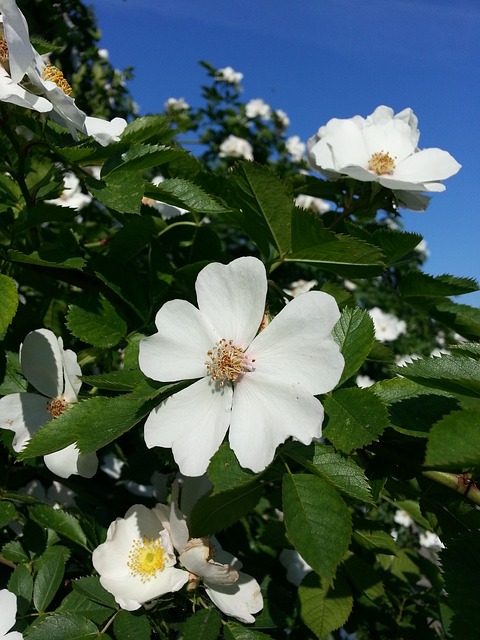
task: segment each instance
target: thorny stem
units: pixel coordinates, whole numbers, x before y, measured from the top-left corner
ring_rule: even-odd
[[[444,486],[456,492],[480,506],[480,490],[470,474],[466,473],[450,473],[431,470],[433,471],[423,471],[422,475],[427,478]]]

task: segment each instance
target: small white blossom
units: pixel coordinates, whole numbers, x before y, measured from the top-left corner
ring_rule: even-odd
[[[412,526],[413,522],[413,520],[409,514],[404,510],[399,510],[401,509],[395,511],[395,513],[393,517],[394,521],[398,524],[406,528]]]
[[[239,85],[243,78],[243,73],[235,71],[231,66],[226,66],[228,67],[218,69],[215,76],[217,80],[223,81],[233,85]]]
[[[369,376],[365,375],[357,375],[356,379],[356,383],[359,388],[367,388],[375,384],[375,381],[370,378]]]
[[[330,204],[323,199],[308,195],[304,194],[298,194],[295,199],[295,205],[300,208],[309,209],[318,213],[322,214],[330,210]]]
[[[258,117],[265,120],[270,120],[271,116],[271,107],[260,98],[249,100],[249,102],[246,105],[246,109],[245,113],[247,118],[252,119]]]
[[[286,576],[288,581],[297,586],[299,586],[305,576],[312,571],[311,567],[296,550],[290,549],[283,549],[280,554],[279,559],[281,564],[286,568],[287,572]]]
[[[267,281],[264,265],[255,257],[241,257],[226,265],[212,262],[199,272],[196,282],[198,308],[183,300],[170,300],[158,311],[155,322],[158,332],[140,341],[139,368],[152,379],[165,382],[187,379],[195,382],[167,399],[151,412],[146,421],[144,435],[147,446],[171,447],[182,474],[192,476],[202,476],[229,429],[229,442],[241,465],[257,472],[263,470],[273,459],[276,447],[291,436],[305,444],[321,436],[324,408],[315,396],[332,390],[339,381],[345,362],[331,332],[340,316],[338,306],[333,297],[321,291],[311,291],[295,298],[257,335],[264,315]]]
[[[162,521],[164,505],[158,505],[153,509],[149,509],[143,505],[138,504],[129,508],[124,518],[117,518],[108,528],[106,541],[95,549],[92,556],[92,563],[99,574],[102,586],[113,595],[121,608],[130,611],[140,608],[142,604],[158,598],[167,593],[179,590],[189,581],[188,573],[175,567],[176,558],[169,532]]]
[[[15,624],[16,620],[17,606],[17,598],[15,594],[6,589],[2,589],[0,592],[0,640],[23,640],[23,635],[19,632],[10,630]]]
[[[295,297],[301,294],[305,293],[309,291],[318,284],[318,281],[316,280],[307,281],[303,279],[290,283],[289,287],[283,290],[288,294],[293,297]]]
[[[282,129],[287,129],[290,124],[290,120],[287,114],[284,110],[279,109],[274,111],[274,115],[275,115],[278,122]]]
[[[375,331],[375,338],[382,342],[392,341],[398,338],[402,334],[406,333],[406,322],[397,318],[397,317],[392,314],[387,313],[383,311],[378,307],[374,307],[368,311],[374,323]]]
[[[98,56],[102,59],[108,61],[109,59],[109,52],[108,50],[104,48],[100,48],[99,50],[98,48]]]
[[[246,140],[230,134],[220,145],[219,150],[219,157],[229,157],[244,158],[247,160],[253,161],[254,158],[252,145]]]
[[[13,431],[15,435],[12,444],[14,451],[19,452],[23,450],[32,436],[39,428],[64,412],[71,405],[78,401],[78,395],[81,385],[81,370],[74,351],[63,349],[63,341],[46,328],[30,332],[26,337],[20,351],[20,360],[22,373],[28,381],[40,393],[14,393],[0,398],[0,428]],[[74,473],[86,477],[91,477],[96,473],[97,459],[96,454],[80,455],[76,444],[72,444],[63,449],[44,456],[45,465],[59,477],[67,478]]]
[[[372,114],[365,119],[358,115],[348,119],[332,119],[308,140],[308,155],[312,168],[320,170],[328,179],[334,179],[344,175],[361,181],[376,182],[387,188],[403,192],[416,192],[423,191],[438,192],[446,189],[441,181],[457,173],[462,166],[447,152],[436,148],[419,150],[417,145],[419,140],[418,121],[411,109],[406,109],[395,115],[391,108],[379,105]]]
[[[439,550],[445,548],[445,546],[438,536],[434,533],[429,531],[424,532],[419,534],[419,543],[422,547],[435,550]]]
[[[425,239],[422,239],[415,248],[415,251],[422,255],[425,259],[426,258],[430,255],[430,252],[428,248],[427,243]]]
[[[305,154],[306,146],[304,142],[300,138],[298,135],[295,135],[290,137],[286,140],[285,145],[287,151],[290,155],[293,162],[300,162],[303,158]]]
[[[87,205],[92,201],[92,197],[90,194],[82,192],[81,184],[75,173],[69,172],[64,175],[64,190],[60,197],[55,199],[46,201],[48,203],[71,208],[78,210]]]
[[[188,110],[190,106],[184,99],[183,97],[179,98],[175,98],[171,97],[164,103],[164,111],[171,113],[176,113]]]

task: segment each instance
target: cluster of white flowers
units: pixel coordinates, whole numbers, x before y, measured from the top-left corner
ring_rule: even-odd
[[[100,575],[100,582],[113,596],[122,609],[133,611],[169,592],[176,592],[188,583],[190,588],[195,588],[201,579],[207,594],[215,605],[224,613],[246,623],[254,622],[253,614],[259,612],[263,606],[263,600],[258,582],[250,576],[240,571],[242,565],[237,558],[221,549],[217,541],[209,538],[191,538],[187,527],[185,515],[181,512],[177,503],[178,486],[174,486],[172,505],[157,504],[152,510],[140,504],[131,507],[123,518],[117,518],[108,528],[106,541],[94,550],[92,558],[93,565]],[[176,567],[177,555],[182,568]]]
[[[243,78],[243,73],[235,71],[231,66],[226,66],[228,67],[218,69],[215,76],[217,80],[225,82],[234,85],[239,85]]]
[[[419,138],[418,121],[410,107],[395,115],[391,107],[379,106],[366,119],[358,115],[348,119],[332,119],[307,141],[309,163],[313,168],[318,170],[329,179],[335,179],[345,175],[360,181],[377,182],[397,193],[400,202],[415,210],[423,210],[427,204],[425,200],[418,192],[439,192],[445,189],[441,181],[457,173],[461,166],[448,152],[435,148],[419,150],[417,145]]]
[[[254,160],[253,149],[252,145],[246,140],[231,134],[220,144],[219,151],[219,157],[228,157],[243,158],[252,161]]]
[[[119,139],[127,124],[123,118],[115,118],[109,121],[87,115],[77,107],[71,95],[72,89],[60,70],[44,60],[30,43],[28,26],[24,16],[13,0],[0,0],[0,10],[3,26],[3,35],[0,39],[2,46],[2,56],[0,60],[0,100],[48,114],[55,120],[67,128],[75,138],[78,131],[95,138],[99,144],[105,146]]]
[[[287,151],[290,155],[293,162],[300,162],[304,157],[306,149],[306,145],[300,138],[298,135],[295,135],[290,137],[286,140],[285,145]]]
[[[16,621],[17,605],[17,599],[15,594],[6,589],[2,589],[0,592],[0,640],[23,640],[23,635],[19,632],[10,630],[14,625]]]
[[[378,307],[374,307],[368,311],[373,321],[375,330],[375,338],[382,342],[386,342],[395,340],[402,334],[406,333],[406,322],[397,318],[396,316],[385,312]]]
[[[164,110],[168,113],[178,113],[183,111],[187,111],[191,106],[185,101],[183,97],[177,99],[170,96],[164,104]]]
[[[15,435],[12,444],[14,451],[19,452],[23,450],[34,433],[42,426],[63,413],[73,404],[77,403],[81,384],[81,371],[75,352],[63,349],[63,341],[47,329],[40,329],[31,332],[27,335],[20,349],[20,360],[22,373],[28,381],[39,393],[15,393],[7,395],[0,399],[0,428],[13,431]],[[95,454],[80,456],[77,446],[73,444],[63,449],[44,456],[45,465],[54,473],[63,478],[76,474],[89,478],[95,474],[98,460]]]
[[[246,118],[252,119],[258,117],[265,120],[270,120],[271,116],[271,107],[260,98],[250,100],[246,105],[245,110]]]

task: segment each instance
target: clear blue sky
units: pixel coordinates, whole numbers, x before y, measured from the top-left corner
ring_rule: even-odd
[[[419,118],[420,147],[439,147],[447,150],[464,166],[457,175],[446,181],[446,192],[434,195],[426,213],[404,212],[405,228],[424,235],[431,255],[424,270],[434,275],[445,273],[480,278],[480,0],[96,0],[92,1],[102,35],[101,46],[109,50],[111,64],[118,68],[134,66],[135,79],[128,85],[143,114],[160,112],[167,97],[183,97],[192,107],[201,105],[200,86],[207,78],[197,61],[205,60],[220,68],[229,65],[243,73],[244,100],[261,97],[275,109],[284,109],[292,120],[287,134],[307,139],[330,118],[369,114],[381,103],[392,107],[396,112],[410,106]],[[465,303],[480,307],[480,292],[458,299]]]

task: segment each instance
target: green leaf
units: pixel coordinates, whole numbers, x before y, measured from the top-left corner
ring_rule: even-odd
[[[260,474],[256,475],[252,472],[241,467],[235,455],[230,448],[229,443],[223,443],[210,461],[207,472],[209,478],[213,486],[212,496],[216,494],[250,484],[256,480]]]
[[[232,622],[228,622],[224,627],[224,640],[268,640],[272,637],[265,634],[249,627],[246,627],[238,623]]]
[[[229,210],[223,205],[215,200],[202,189],[191,181],[179,178],[171,178],[165,180],[156,186],[148,184],[145,188],[145,195],[156,200],[206,215],[211,215],[223,213]]]
[[[473,292],[478,290],[478,283],[474,280],[470,278],[459,278],[447,274],[435,277],[418,271],[410,271],[402,276],[400,283],[400,291],[402,296],[406,298],[411,297],[418,297],[422,298],[429,297],[439,297],[454,296]]]
[[[385,590],[380,573],[376,568],[374,568],[358,555],[353,554],[342,564],[346,574],[360,596],[364,595],[372,602],[379,605],[381,600],[385,599]]]
[[[85,182],[88,189],[96,199],[106,206],[121,213],[140,214],[144,182],[142,177],[139,173],[132,171],[119,171],[103,180],[97,180],[92,177],[87,177]]]
[[[476,340],[480,337],[480,309],[478,308],[456,303],[449,300],[428,308],[430,315],[466,338]]]
[[[124,264],[134,257],[145,247],[159,234],[161,230],[167,227],[166,223],[160,218],[153,215],[143,215],[139,216],[132,216],[127,218],[121,228],[116,230],[116,232],[108,243],[107,247],[109,260],[100,261],[101,256],[96,256],[93,264],[101,263],[110,264],[110,259],[116,266],[120,263]],[[127,274],[123,274],[122,281],[128,281]],[[132,270],[129,270],[128,276],[132,276]],[[108,273],[109,279],[111,279],[112,274]]]
[[[95,375],[81,376],[82,382],[96,388],[114,391],[131,391],[146,379],[144,375],[140,370],[129,370],[123,369],[121,370]]]
[[[372,551],[378,554],[394,555],[398,552],[394,540],[386,531],[379,529],[361,529],[354,526],[353,540],[362,547],[367,550]]]
[[[54,597],[62,582],[65,569],[66,560],[68,556],[68,551],[65,547],[57,546],[52,546],[44,553],[39,560],[39,568],[34,582],[33,593],[33,600],[35,608],[39,612],[44,612]]]
[[[413,519],[418,524],[428,530],[431,530],[431,525],[427,519],[422,515],[419,504],[412,500],[399,500],[395,502],[396,508],[402,510],[406,511]]]
[[[29,628],[28,635],[28,640],[94,640],[99,637],[99,631],[95,624],[91,621],[79,615],[68,613],[62,613],[47,616],[37,624]]]
[[[251,162],[239,162],[229,174],[228,179],[229,191],[227,195],[227,200],[236,210],[237,221],[256,244],[264,255],[268,257],[269,252],[268,247],[269,242],[275,246],[280,256],[284,256],[290,249],[291,243],[291,214],[293,207],[293,198],[287,191],[284,185],[276,175],[268,168]]]
[[[71,257],[71,253],[64,251],[60,245],[50,246],[45,245],[41,250],[33,252],[29,254],[24,254],[17,250],[9,250],[7,253],[7,259],[12,262],[61,269],[65,269],[82,270],[86,263],[84,259],[80,257]]]
[[[298,590],[301,609],[301,618],[313,633],[321,640],[333,631],[341,627],[347,620],[350,615],[353,605],[353,599],[346,580],[341,576],[336,577],[334,586],[329,585],[325,580],[310,572],[304,579]]]
[[[23,547],[19,540],[14,540],[4,544],[2,548],[2,554],[5,559],[17,563],[27,563],[30,561],[30,557]]]
[[[17,610],[20,615],[25,614],[28,609],[29,609],[32,598],[33,588],[33,579],[27,567],[23,564],[19,564],[14,570],[9,579],[8,584],[8,589],[17,596]]]
[[[87,576],[72,581],[73,590],[93,601],[112,609],[116,609],[117,605],[113,595],[106,591],[100,583],[99,578],[95,576]]]
[[[137,612],[133,613],[123,610],[118,613],[114,619],[113,628],[116,640],[150,640],[151,636],[151,628],[147,617],[145,611],[142,609]]]
[[[10,502],[5,500],[0,500],[0,529],[4,527],[11,521],[16,519],[17,512],[14,505]]]
[[[263,486],[259,483],[254,482],[231,490],[215,494],[208,494],[199,499],[193,508],[187,524],[192,537],[198,537],[207,536],[218,532],[230,526],[252,510],[260,499],[263,493]]]
[[[6,362],[1,363],[2,373],[4,372],[3,379],[0,384],[0,395],[7,395],[11,393],[19,393],[27,391],[28,384],[21,374],[21,369],[19,361],[18,353],[7,351],[5,352]]]
[[[80,615],[93,621],[98,624],[104,623],[113,614],[112,609],[89,599],[76,591],[73,591],[66,596],[56,611],[58,613],[71,613]]]
[[[379,246],[384,254],[388,265],[392,265],[406,255],[413,251],[422,240],[422,236],[416,233],[404,232],[392,229],[382,228],[374,231],[372,235],[373,242]]]
[[[109,181],[114,173],[125,175],[131,174],[164,164],[187,153],[186,151],[178,147],[169,147],[164,145],[148,144],[137,144],[130,147],[126,153],[122,154],[121,159],[115,158],[110,161],[106,162],[102,170],[102,179]]]
[[[296,549],[308,564],[321,576],[330,583],[334,576],[336,568],[347,550],[351,535],[351,521],[350,514],[343,500],[332,486],[317,476],[299,474],[293,475],[285,474],[283,481],[283,508],[285,525],[288,537]]]
[[[377,439],[388,425],[388,414],[386,408],[380,399],[367,389],[348,388],[339,390],[324,398],[324,405],[328,418],[328,423],[322,433],[336,448],[348,453],[355,449],[364,447]]]
[[[416,360],[405,366],[397,368],[398,373],[420,384],[433,388],[441,389],[450,392],[476,397],[480,397],[480,362],[474,359],[460,355],[452,356],[446,355],[438,358],[433,357]]]
[[[452,413],[446,416],[432,427],[428,439],[425,464],[435,468],[450,468],[458,470],[471,466],[480,468],[480,412],[463,410]]]
[[[96,347],[105,348],[114,346],[127,334],[127,326],[125,321],[118,313],[111,303],[101,293],[95,298],[91,297],[82,299],[75,304],[69,305],[69,310],[67,316],[67,326],[73,335],[85,342],[91,344]]]
[[[351,458],[347,458],[335,451],[332,446],[321,443],[315,443],[308,448],[293,442],[292,445],[283,448],[282,453],[294,459],[311,472],[327,481],[336,489],[345,494],[368,503],[372,502],[370,487],[363,471]]]
[[[369,313],[358,308],[347,308],[343,310],[340,318],[333,330],[332,335],[339,346],[345,359],[345,367],[340,380],[339,386],[346,380],[359,370],[369,353],[375,341],[375,335],[373,322]]]
[[[129,123],[122,134],[121,139],[122,144],[128,143],[130,145],[137,143],[150,141],[154,143],[160,142],[163,143],[169,142],[175,134],[175,131],[171,129],[168,118],[162,114],[157,114],[137,117]]]
[[[425,393],[418,397],[405,399],[399,402],[391,404],[389,408],[392,426],[397,431],[404,434],[416,437],[428,437],[431,426],[443,416],[458,408],[458,401],[454,398]]]
[[[63,510],[54,508],[48,505],[42,504],[29,507],[29,513],[32,519],[45,529],[50,529],[76,543],[83,547],[88,549],[87,540],[86,536],[81,527],[78,521],[74,516]]]
[[[0,274],[0,338],[3,338],[7,329],[14,317],[16,313],[18,305],[18,298],[17,289],[14,280],[7,276]]]
[[[219,616],[215,609],[202,609],[198,611],[187,620],[182,638],[182,640],[216,640],[220,631],[221,626],[221,621]]]

